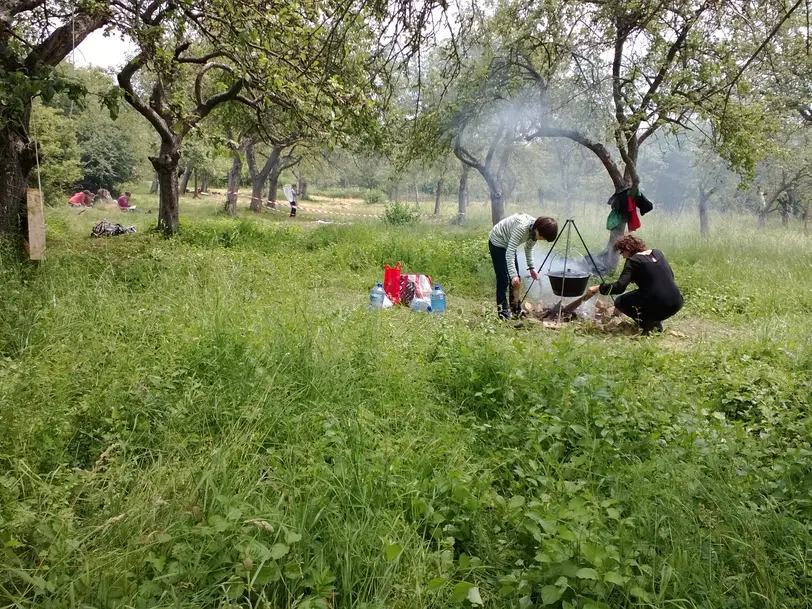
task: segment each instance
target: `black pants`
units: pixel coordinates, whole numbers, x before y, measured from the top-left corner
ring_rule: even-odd
[[[652,295],[639,290],[635,290],[618,296],[615,300],[615,306],[617,310],[633,319],[641,329],[648,331],[661,328],[661,322],[675,315],[682,307],[681,299],[677,302],[664,302]]]
[[[297,203],[295,200],[291,202],[290,211],[290,217],[295,217],[296,215],[297,207]]]
[[[496,277],[496,302],[499,313],[502,317],[510,318],[512,311],[514,315],[520,313],[520,304],[513,294],[510,283],[510,276],[506,259],[506,249],[493,245],[489,240],[489,249]],[[517,270],[518,268],[518,259],[514,258]],[[509,293],[509,301],[505,293]]]

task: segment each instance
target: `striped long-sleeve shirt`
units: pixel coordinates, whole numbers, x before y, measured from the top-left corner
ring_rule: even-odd
[[[511,280],[519,275],[515,263],[515,256],[517,248],[523,243],[525,244],[525,252],[528,269],[534,269],[533,248],[536,243],[536,237],[532,228],[536,219],[528,214],[519,213],[506,217],[495,225],[488,234],[489,241],[495,246],[506,249],[506,261]]]

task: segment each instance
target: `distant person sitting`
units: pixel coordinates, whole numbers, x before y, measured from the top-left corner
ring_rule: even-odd
[[[675,282],[674,274],[663,253],[657,249],[647,249],[646,245],[640,238],[630,235],[624,235],[617,240],[614,247],[626,260],[623,270],[617,281],[592,287],[589,291],[593,294],[599,292],[605,295],[619,294],[614,302],[616,310],[632,318],[644,333],[662,332],[663,328],[661,322],[675,315],[683,306],[683,298],[679,289]],[[638,289],[625,293],[628,283],[635,283]]]
[[[91,207],[92,202],[93,198],[92,194],[88,191],[80,191],[73,195],[69,200],[69,205],[73,207]]]
[[[116,200],[120,209],[124,211],[136,211],[136,206],[130,204],[131,193],[126,192]]]

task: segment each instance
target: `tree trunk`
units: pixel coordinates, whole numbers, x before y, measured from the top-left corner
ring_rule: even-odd
[[[498,188],[490,188],[491,211],[492,215],[492,224],[495,225],[504,218],[504,205],[502,191]]]
[[[150,189],[150,194],[154,194],[158,192],[159,183],[158,176],[157,172],[155,172],[153,178]]]
[[[809,211],[811,203],[808,202],[804,208],[803,218],[804,228],[804,232],[807,237],[809,234],[808,225],[809,215]]]
[[[26,238],[27,222],[26,190],[28,186],[29,175],[35,164],[35,149],[20,131],[6,127],[0,131],[0,157],[2,161],[0,165],[0,235],[6,235],[18,240],[18,245]],[[26,113],[24,126],[27,131],[29,119]]]
[[[780,205],[780,213],[783,226],[788,226],[790,217],[789,200],[784,200]]]
[[[298,200],[306,200],[308,196],[307,192],[308,184],[304,176],[302,175],[298,177],[297,193],[299,193]]]
[[[271,171],[268,177],[268,200],[272,208],[276,207],[277,194],[278,188],[278,182],[280,175],[280,171]]]
[[[187,190],[188,183],[192,173],[192,167],[187,167],[182,175],[179,186],[179,194],[185,194]]]
[[[195,199],[199,198],[198,183],[198,176],[197,169],[195,169],[194,172],[194,197]]]
[[[709,199],[709,195],[700,183],[699,192],[699,210],[700,234],[703,239],[707,239],[709,236],[709,229],[707,203]]]
[[[158,175],[160,190],[160,195],[158,221],[158,227],[167,238],[177,233],[179,226],[178,166],[180,158],[180,149],[178,141],[165,141],[161,143],[159,157],[150,157],[150,160]]]
[[[201,188],[201,192],[208,192],[209,188],[209,183],[210,177],[208,173],[209,172],[203,172],[202,179]]]
[[[457,214],[460,221],[464,220],[467,212],[468,198],[468,177],[470,169],[468,165],[463,164],[458,193],[458,210]]]
[[[435,201],[434,216],[440,216],[441,201],[441,197],[443,185],[443,180],[442,178],[438,180],[437,184]]]
[[[417,182],[416,181],[412,184],[414,185],[415,201],[415,208],[419,210],[419,194]]]
[[[236,216],[237,192],[239,188],[242,171],[242,158],[238,147],[232,147],[233,161],[232,166],[228,173],[228,181],[227,188],[228,192],[226,206],[226,210],[229,216]]]
[[[265,180],[260,178],[252,179],[252,194],[251,198],[250,209],[256,213],[260,212],[262,209],[264,184],[265,186]]]

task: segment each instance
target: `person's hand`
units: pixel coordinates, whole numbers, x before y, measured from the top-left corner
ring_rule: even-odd
[[[591,298],[591,296],[593,296],[599,292],[600,288],[600,286],[593,286],[587,289],[587,291]]]
[[[535,269],[530,269],[529,271],[530,275],[533,280],[538,280],[539,278],[539,276]]]
[[[514,277],[511,281],[511,285],[514,287],[518,287],[520,284],[520,278],[518,277]]]

